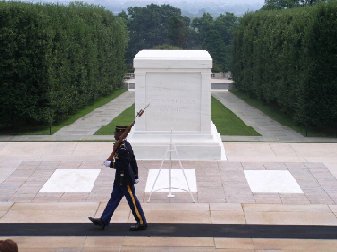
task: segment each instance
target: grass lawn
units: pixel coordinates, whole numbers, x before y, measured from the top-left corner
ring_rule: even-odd
[[[211,105],[211,119],[214,124],[215,124],[220,135],[227,135],[250,136],[258,136],[261,134],[257,133],[251,126],[244,125],[246,124],[230,110],[227,108],[219,101],[213,97],[212,96]]]
[[[127,126],[131,124],[134,120],[135,116],[135,106],[134,104],[125,110],[115,118],[107,125],[102,127],[97,131],[96,130],[95,135],[113,135],[115,130],[115,126],[119,125],[123,126],[123,125]]]
[[[266,104],[259,100],[252,98],[246,94],[236,89],[231,89],[231,92],[238,97],[243,100],[248,104],[260,110],[265,114],[279,123],[284,126],[288,126],[297,132],[305,136],[305,135],[313,137],[336,137],[337,135],[336,129],[325,129],[327,128],[317,129],[307,128],[307,129],[303,126],[298,125],[290,116],[283,113],[273,106]]]
[[[220,103],[219,101],[212,97],[212,101],[211,105],[212,109],[212,120],[221,135],[232,135],[255,136],[260,135],[251,127],[245,125],[243,121],[239,118],[232,112]],[[135,106],[133,105],[122,112],[119,116],[112,120],[112,122],[98,130],[94,135],[109,135],[113,134],[116,125],[129,125],[133,122],[135,114]]]
[[[121,94],[127,90],[123,88],[121,89],[117,89],[111,94],[105,97],[100,98],[96,100],[93,104],[87,106],[78,111],[74,114],[70,116],[65,120],[56,124],[51,127],[51,132],[52,134],[56,132],[61,128],[65,126],[69,125],[73,123],[78,119],[93,111],[95,109],[104,105],[117,97]],[[1,129],[0,134],[19,134],[40,135],[49,135],[50,133],[50,127],[48,126],[26,126],[20,128],[8,130],[2,130]]]

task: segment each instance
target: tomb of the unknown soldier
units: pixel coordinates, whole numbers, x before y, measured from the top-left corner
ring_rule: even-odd
[[[226,160],[225,151],[218,132],[211,120],[211,77],[212,59],[209,53],[203,50],[142,50],[134,57],[135,79],[136,84],[135,93],[135,106],[137,111],[148,104],[150,105],[143,117],[136,120],[136,123],[128,137],[133,146],[137,158],[143,160],[162,160],[170,146],[176,150],[171,153],[171,159],[190,160]]]

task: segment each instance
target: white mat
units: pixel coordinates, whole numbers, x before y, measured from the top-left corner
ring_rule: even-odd
[[[56,169],[55,171],[49,179],[44,185],[40,191],[41,192],[91,192],[94,186],[94,183],[100,172],[100,169]]]
[[[303,193],[303,192],[293,176],[291,175],[289,171],[285,170],[245,170],[244,172],[248,183],[252,191],[253,192],[276,193]]]

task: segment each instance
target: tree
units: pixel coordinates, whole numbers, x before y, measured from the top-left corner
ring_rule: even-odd
[[[144,49],[158,48],[163,46],[173,48],[177,47],[184,49],[205,49],[209,51],[214,61],[214,71],[229,71],[231,67],[233,30],[238,23],[238,18],[231,13],[226,13],[215,19],[208,13],[204,13],[202,17],[194,18],[191,25],[191,19],[181,15],[181,10],[177,8],[166,5],[159,6],[154,4],[143,7],[132,7],[128,8],[128,14],[122,12],[119,16],[125,18],[127,16],[127,21],[129,33],[129,42],[126,59],[130,67],[133,59],[138,51]]]
[[[198,34],[198,35],[202,48],[209,51],[214,61],[213,67],[213,71],[229,71],[231,67],[233,31],[238,22],[238,18],[232,13],[221,14],[218,18],[214,19],[209,13],[204,13],[201,18],[195,18],[192,22],[192,26]]]
[[[265,0],[265,5],[261,8],[266,10],[271,9],[280,9],[297,7],[311,5],[315,4],[319,2],[323,2],[326,0]]]
[[[174,16],[170,18],[169,25],[169,37],[171,41],[171,44],[178,47],[185,48],[187,47],[189,28],[190,19],[188,17]]]
[[[128,20],[128,16],[126,12],[124,10],[118,14],[119,19],[120,17],[127,25]]]
[[[150,49],[160,45],[166,44],[179,47],[186,48],[188,36],[189,34],[188,29],[190,21],[189,18],[181,16],[181,10],[169,5],[162,5],[160,6],[153,4],[143,7],[132,7],[128,8],[128,19],[129,41],[129,45],[126,58],[129,64],[131,63],[135,55],[139,50],[146,49]]]
[[[270,10],[268,9],[279,9],[290,8],[298,6],[298,4],[299,0],[265,0],[265,3],[262,9]]]

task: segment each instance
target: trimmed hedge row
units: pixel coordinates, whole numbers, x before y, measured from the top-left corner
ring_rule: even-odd
[[[12,2],[0,2],[0,123],[0,128],[25,123],[35,123],[44,124],[62,120],[80,108],[91,103],[98,97],[109,94],[122,83],[122,78],[125,72],[124,55],[127,44],[127,33],[125,25],[122,20],[103,8],[81,3],[73,3],[68,6],[47,4],[47,5]]]
[[[313,7],[306,7],[283,10],[261,11],[254,13],[247,14],[243,17],[234,37],[234,50],[233,75],[237,88],[268,103],[276,105],[284,112],[290,114],[300,125],[318,127],[337,127],[337,2],[337,1],[326,4],[320,4]]]

